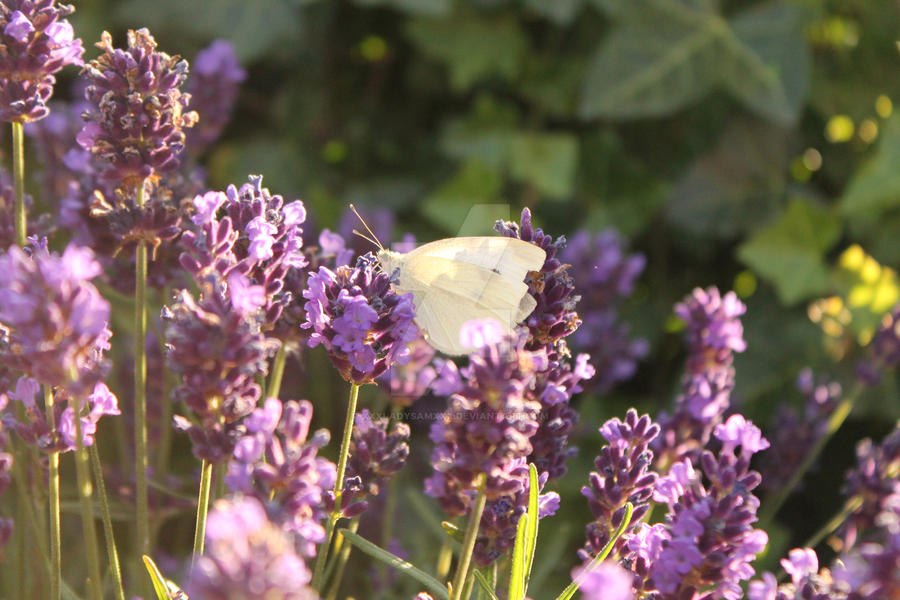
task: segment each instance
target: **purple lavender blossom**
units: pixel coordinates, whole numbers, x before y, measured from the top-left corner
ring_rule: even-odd
[[[147,29],[128,30],[126,49],[115,49],[109,32],[104,32],[97,46],[103,53],[84,67],[84,72],[90,82],[84,96],[92,106],[84,114],[86,124],[77,137],[78,143],[102,161],[104,178],[124,183],[126,187],[133,188],[149,176],[176,169],[185,141],[185,129],[194,126],[198,114],[187,110],[189,95],[182,94],[180,88],[187,78],[188,62],[156,50],[156,42]]]
[[[346,473],[346,480],[359,478],[359,492],[356,496],[378,496],[383,486],[404,466],[409,455],[409,445],[410,427],[404,423],[394,423],[388,432],[389,418],[373,418],[367,408],[363,409],[355,418]]]
[[[198,154],[211,145],[218,139],[231,118],[238,95],[240,84],[246,79],[246,71],[240,66],[232,43],[222,39],[216,39],[208,46],[198,52],[193,62],[193,69],[187,83],[187,90],[191,97],[192,106],[199,116],[198,123],[187,133],[187,148],[194,154]]]
[[[181,264],[196,277],[202,277],[214,271],[227,279],[234,273],[246,275],[252,284],[261,287],[265,294],[263,330],[273,331],[285,307],[292,303],[293,293],[284,287],[288,273],[304,268],[307,263],[302,251],[302,225],[306,219],[306,210],[302,202],[298,200],[285,204],[283,196],[271,194],[262,184],[262,176],[249,176],[249,182],[238,188],[231,184],[224,193],[212,191],[196,196],[193,201],[194,213],[190,218],[199,231],[186,231],[182,239],[188,251],[181,256]],[[275,334],[282,339],[295,339],[298,335],[290,330],[299,326],[294,319],[289,324],[278,327]],[[224,209],[227,215],[220,219],[217,214]]]
[[[846,498],[860,497],[862,503],[846,520],[838,531],[846,548],[856,544],[858,539],[874,528],[876,519],[883,510],[883,505],[889,499],[900,494],[900,422],[894,430],[877,445],[870,439],[864,439],[856,446],[857,465],[847,473],[843,493]]]
[[[560,253],[560,259],[572,265],[569,270],[581,295],[580,313],[583,323],[573,334],[571,344],[579,350],[589,353],[598,374],[591,382],[591,387],[600,392],[608,391],[616,383],[629,379],[635,372],[637,361],[645,356],[649,348],[646,339],[631,339],[628,325],[620,322],[618,313],[620,304],[633,293],[634,282],[644,269],[645,259],[641,254],[626,255],[623,240],[615,230],[608,229],[595,236],[585,231],[578,231]]]
[[[323,344],[332,363],[346,380],[356,384],[371,383],[395,363],[404,364],[410,360],[409,343],[420,335],[413,321],[415,312],[411,294],[399,295],[392,291],[390,276],[376,272],[374,258],[371,254],[359,259],[355,267],[338,267],[335,272],[324,266],[309,275],[308,288],[301,294],[308,300],[304,306],[308,317],[302,327],[313,330],[308,343],[311,348]]]
[[[891,599],[900,597],[900,494],[893,494],[882,505],[882,510],[874,520],[879,533],[872,540],[858,546],[842,556],[840,562],[834,566],[834,579],[837,587],[848,591],[847,600]]]
[[[654,457],[649,445],[659,433],[660,427],[645,414],[639,418],[636,410],[629,408],[624,421],[614,418],[606,422],[599,430],[608,443],[595,460],[596,471],[590,474],[589,485],[582,488],[581,493],[586,497],[595,520],[586,527],[587,544],[579,554],[582,559],[586,560],[595,556],[607,545],[613,532],[620,526],[625,513],[625,503],[630,502],[634,508],[631,522],[617,543],[617,547],[621,548],[629,538],[628,533],[633,530],[649,509],[649,503],[658,475],[648,470]]]
[[[0,168],[0,248],[7,248],[16,243],[16,237],[14,215],[15,192],[12,178],[5,169]],[[29,234],[41,238],[46,237],[54,231],[49,214],[35,214],[31,209],[33,205],[33,197],[29,194],[24,195],[24,204],[26,208],[26,216],[28,220],[26,228]]]
[[[818,557],[811,548],[798,548],[789,551],[789,558],[780,560],[782,566],[791,577],[790,582],[779,585],[774,575],[768,572],[762,573],[762,579],[750,582],[748,589],[748,600],[845,600],[847,596],[844,586],[836,585],[828,569],[819,570]]]
[[[573,333],[581,325],[581,320],[575,310],[575,305],[579,300],[572,278],[568,272],[570,265],[564,264],[557,255],[566,246],[566,238],[561,236],[555,240],[541,230],[533,228],[530,210],[526,207],[522,210],[520,223],[498,221],[493,228],[506,237],[518,238],[534,244],[546,251],[546,258],[540,272],[529,276],[527,280],[529,292],[536,300],[537,306],[524,323],[528,327],[530,335],[528,347],[534,349],[543,345],[551,345]]]
[[[269,398],[262,407],[256,408],[245,420],[246,434],[237,441],[226,481],[231,490],[254,497],[270,508],[275,521],[294,534],[297,546],[303,556],[310,557],[316,554],[316,545],[325,540],[325,530],[321,523],[326,517],[330,508],[327,490],[332,490],[336,476],[336,465],[316,454],[329,440],[328,430],[319,430],[309,437],[313,406],[307,401],[288,401],[283,403],[275,398]]]
[[[0,495],[2,495],[8,487],[11,481],[10,473],[13,463],[14,458],[12,454],[6,451],[9,447],[9,439],[5,429],[9,426],[4,423],[4,419],[0,418]],[[0,393],[0,417],[5,417],[5,412],[8,405],[8,396],[4,393]],[[5,520],[0,517],[0,531],[4,530]],[[0,549],[6,541],[0,534]]]
[[[677,398],[673,415],[660,415],[661,434],[654,444],[658,464],[667,465],[685,456],[696,456],[709,440],[713,430],[722,420],[730,404],[730,397],[734,384],[733,354],[746,349],[740,317],[747,308],[732,291],[722,296],[716,287],[705,289],[697,288],[681,303],[675,305],[675,313],[687,323],[686,335],[688,346],[687,371],[682,382],[682,394]]]
[[[857,377],[863,384],[871,386],[876,385],[881,379],[883,372],[896,366],[900,361],[900,312],[900,303],[884,316],[880,326],[874,335],[868,346],[868,357],[857,364]]]
[[[72,5],[57,5],[55,0],[5,0],[0,7],[0,87],[0,120],[11,122],[27,122],[42,119],[49,113],[47,102],[52,94],[55,81],[54,74],[67,65],[82,65],[83,46],[80,39],[75,38],[72,26],[66,18],[74,12]]]
[[[760,470],[763,477],[762,488],[768,490],[776,490],[782,487],[806,458],[815,445],[826,433],[829,420],[839,401],[842,392],[840,384],[836,382],[824,382],[816,384],[812,371],[808,368],[802,370],[798,375],[796,385],[803,395],[805,400],[802,414],[781,405],[772,424],[772,448],[763,457]]]
[[[410,351],[410,360],[405,364],[394,363],[389,369],[376,380],[380,388],[389,395],[393,406],[408,406],[425,394],[437,376],[436,371],[432,365],[436,352],[433,348],[421,335],[408,344]]]
[[[169,367],[181,376],[181,383],[174,391],[174,397],[186,403],[200,421],[195,425],[182,417],[175,418],[178,428],[188,432],[194,445],[194,453],[200,458],[216,462],[229,458],[235,443],[242,434],[241,419],[252,412],[262,392],[254,378],[267,372],[269,358],[277,348],[277,342],[266,338],[261,330],[263,312],[244,301],[248,286],[234,285],[234,280],[224,281],[214,273],[199,283],[202,290],[198,301],[185,289],[178,292],[173,303],[164,310],[163,317],[168,323],[166,333]]]
[[[90,282],[101,270],[90,249],[69,244],[62,255],[51,253],[42,245],[32,246],[32,257],[14,245],[0,257],[0,353],[8,366],[22,371],[44,384],[56,387],[67,386],[74,394],[93,389],[94,384],[102,378],[107,368],[100,354],[108,348],[110,307]]]
[[[649,569],[649,578],[642,585],[649,585],[661,592],[663,598],[689,598],[702,591],[712,590],[712,598],[736,600],[742,597],[741,581],[748,580],[754,573],[751,563],[767,544],[767,535],[763,530],[752,528],[760,501],[750,492],[761,483],[759,474],[748,469],[753,454],[768,445],[758,429],[739,415],[735,415],[714,430],[714,434],[723,446],[717,457],[705,449],[698,461],[709,484],[704,486],[699,473],[694,470],[688,458],[673,465],[667,476],[660,478],[654,491],[654,499],[667,504],[669,511],[665,523],[667,539],[662,539],[662,550]]]
[[[217,501],[208,518],[206,534],[207,549],[191,570],[185,590],[192,600],[312,600],[318,597],[309,585],[312,575],[304,560],[294,550],[292,537],[270,521],[262,504],[256,498],[239,496],[230,500],[224,499]]]
[[[583,595],[583,600],[632,600],[634,596],[632,586],[633,577],[628,571],[612,562],[606,561],[592,568],[584,567],[574,570],[572,574],[573,580],[580,580],[579,588]]]

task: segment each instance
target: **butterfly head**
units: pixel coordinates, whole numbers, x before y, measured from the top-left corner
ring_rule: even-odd
[[[390,276],[399,268],[403,258],[403,254],[390,250],[382,249],[377,252],[376,258],[384,273]]]

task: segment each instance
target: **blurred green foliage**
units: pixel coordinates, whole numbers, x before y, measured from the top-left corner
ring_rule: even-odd
[[[886,304],[852,301],[862,282],[896,300],[896,275],[879,267],[900,264],[900,127],[891,101],[900,98],[898,41],[900,8],[889,0],[94,0],[79,3],[75,28],[88,44],[105,28],[120,36],[127,27],[149,26],[164,50],[189,57],[217,36],[233,41],[249,74],[233,124],[207,158],[212,182],[219,187],[259,171],[272,191],[305,199],[317,224],[331,227],[349,201],[389,208],[422,240],[457,234],[473,204],[490,204],[514,217],[521,206],[532,206],[539,223],[555,235],[615,225],[648,258],[648,266],[626,315],[635,330],[651,340],[654,349],[633,381],[602,400],[581,398],[581,452],[561,486],[566,509],[553,528],[542,529],[535,575],[536,597],[546,597],[567,574],[589,513],[578,494],[599,444],[593,432],[600,421],[633,405],[653,413],[670,404],[683,365],[680,335],[663,327],[674,303],[696,285],[738,286],[749,306],[745,324],[749,350],[738,358],[736,401],[749,416],[767,426],[778,402],[800,403],[791,381],[804,364],[849,383],[855,354]],[[822,507],[787,505],[782,545],[798,544],[838,506],[837,487],[856,438],[838,436],[833,469],[809,485],[821,487]],[[850,426],[881,434],[900,413],[893,380],[865,397]],[[432,560],[437,538],[400,534],[408,548]],[[864,326],[847,328],[839,316],[846,303]],[[865,259],[840,263],[839,256],[857,243]],[[542,565],[542,548],[572,559]],[[874,280],[863,268],[867,259],[880,269]],[[485,227],[496,216],[487,209]]]

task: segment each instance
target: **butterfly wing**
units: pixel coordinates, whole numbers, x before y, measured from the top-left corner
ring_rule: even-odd
[[[463,354],[473,349],[460,346],[459,333],[464,323],[477,319],[495,319],[508,331],[532,312],[536,304],[529,294],[524,279],[528,270],[540,270],[545,258],[545,251],[531,244],[510,238],[486,238],[453,238],[427,244],[404,256],[399,275],[399,290],[413,293],[417,311],[417,321],[429,337],[429,342],[437,349],[448,354]]]

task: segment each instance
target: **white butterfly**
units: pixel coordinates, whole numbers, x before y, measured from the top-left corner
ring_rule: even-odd
[[[460,342],[460,332],[466,321],[494,319],[507,334],[531,314],[537,305],[524,281],[528,271],[540,271],[547,253],[537,246],[519,239],[502,237],[459,237],[444,239],[425,244],[408,253],[401,253],[381,248],[376,257],[387,274],[397,273],[396,292],[412,293],[417,314],[416,321],[423,330],[429,343],[438,350],[450,355],[465,354],[475,349]]]

